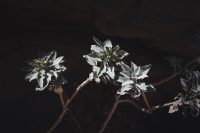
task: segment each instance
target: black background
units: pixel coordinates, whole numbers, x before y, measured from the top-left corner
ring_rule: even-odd
[[[87,78],[92,68],[85,61],[82,56],[90,52],[90,45],[93,44],[92,36],[96,36],[101,40],[111,39],[114,45],[120,43],[120,47],[131,54],[126,60],[127,62],[132,61],[139,65],[152,64],[152,68],[149,74],[149,82],[153,83],[172,74],[173,70],[164,59],[169,56],[174,56],[182,58],[184,60],[183,64],[198,56],[198,52],[186,49],[184,46],[178,45],[179,49],[173,48],[172,44],[166,51],[164,44],[158,44],[159,47],[152,45],[158,40],[136,37],[126,37],[122,35],[101,31],[101,27],[96,28],[95,21],[95,14],[98,18],[99,13],[92,8],[91,11],[81,13],[82,9],[81,3],[76,3],[69,1],[59,1],[61,5],[66,5],[66,9],[52,5],[56,1],[24,1],[0,1],[0,13],[1,17],[0,22],[0,78],[0,132],[5,133],[11,133],[15,132],[26,133],[41,133],[46,131],[52,124],[61,110],[61,106],[57,95],[47,91],[38,92],[34,91],[35,83],[30,83],[24,80],[25,73],[21,70],[26,66],[25,61],[36,57],[38,52],[47,52],[55,50],[61,55],[65,56],[67,70],[64,74],[68,82],[64,87],[64,97],[70,96],[76,87]],[[105,132],[112,133],[124,133],[169,132],[199,132],[199,117],[193,119],[191,116],[183,117],[180,112],[172,114],[168,114],[168,109],[159,110],[151,114],[145,114],[137,110],[131,104],[121,104],[114,115]],[[115,93],[117,88],[111,85],[99,84],[93,82],[84,89],[72,104],[70,113],[67,113],[61,124],[55,130],[56,133],[62,133],[66,132],[73,133],[77,133],[81,132],[92,133],[97,132],[107,115],[113,102]],[[176,78],[158,87],[158,91],[148,95],[151,104],[154,105],[168,102],[174,98],[181,89],[179,79]],[[101,7],[103,2],[96,1],[96,6]],[[74,119],[80,123],[81,127],[74,123]],[[89,1],[88,4],[94,4],[93,1]],[[196,19],[195,19],[186,23],[191,23]],[[116,2],[112,2],[110,6]]]

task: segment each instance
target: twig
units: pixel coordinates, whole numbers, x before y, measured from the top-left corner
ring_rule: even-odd
[[[199,63],[200,58],[199,60],[199,58],[195,58],[195,59],[188,63],[187,65],[177,72],[173,74],[167,78],[162,80],[158,82],[153,84],[154,87],[158,86],[162,84],[171,80],[180,74],[191,65],[195,63]]]
[[[148,110],[149,109],[143,108],[133,100],[127,99],[120,99],[119,103],[129,103],[136,107],[137,110],[147,113],[152,113]]]
[[[151,107],[146,96],[144,91],[141,92],[143,93],[141,93],[145,103],[147,107],[150,111],[152,111]]]
[[[70,115],[75,124],[79,129],[80,132],[84,132],[84,130],[80,123],[79,123],[77,119],[74,115],[69,109],[68,112]]]
[[[103,133],[106,128],[114,113],[118,105],[120,100],[118,99],[120,99],[120,95],[116,95],[115,98],[115,100],[111,109],[108,116],[104,122],[101,128],[98,133]]]
[[[58,94],[62,105],[62,108],[66,107],[65,106],[63,95],[64,94],[60,93]]]
[[[77,94],[90,82],[92,81],[88,78],[88,79],[85,80],[85,81],[80,84],[76,90],[72,95],[66,102],[65,104],[62,96],[63,95],[59,95],[62,103],[63,104],[63,108],[59,116],[54,123],[47,131],[46,133],[52,133],[53,131],[58,125],[62,120],[66,112],[69,108],[69,106],[74,99]]]
[[[62,120],[65,114],[68,109],[69,108],[63,108],[61,112],[58,117],[54,123],[48,130],[46,133],[52,133],[53,131],[58,125]]]
[[[171,106],[172,105],[176,102],[178,102],[178,100],[176,101],[170,102],[160,105],[152,106],[151,110],[144,108],[143,108],[134,101],[129,99],[122,99],[118,102],[121,103],[129,103],[136,107],[136,109],[138,109],[140,111],[147,113],[152,113],[152,111],[153,111],[167,107]]]

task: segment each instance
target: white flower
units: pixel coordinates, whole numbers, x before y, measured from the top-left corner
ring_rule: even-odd
[[[122,95],[128,94],[132,89],[134,91],[134,95],[135,97],[139,97],[141,93],[141,91],[146,91],[150,89],[150,88],[153,89],[155,88],[151,85],[146,85],[146,83],[142,82],[138,82],[138,80],[141,80],[149,76],[146,74],[149,72],[151,65],[147,65],[143,66],[142,67],[138,66],[132,62],[131,63],[131,67],[130,67],[123,62],[119,63],[120,67],[121,65],[122,71],[120,73],[120,75],[117,81],[121,83],[121,88],[122,89],[118,90],[117,94]]]
[[[30,67],[28,70],[28,73],[25,77],[25,79],[28,79],[29,81],[30,82],[34,80],[37,80],[38,84],[38,87],[37,85],[36,90],[41,91],[45,89],[49,85],[52,80],[55,80],[55,82],[58,78],[60,73],[64,72],[67,69],[63,65],[59,64],[64,62],[63,57],[64,56],[61,56],[57,58],[57,52],[53,51],[49,53],[48,54],[41,58],[35,59],[29,63]]]
[[[103,43],[98,40],[98,39],[94,37],[95,38],[93,38],[96,43],[96,45],[91,45],[91,53],[87,55],[82,56],[87,59],[86,60],[93,68],[93,78],[96,82],[100,82],[102,78],[103,79],[114,79],[115,77],[115,68],[114,68],[117,62],[121,61],[122,59],[128,55],[128,53],[127,52],[123,50],[118,50],[120,49],[118,45],[113,47],[113,46],[110,40],[107,40],[104,42]]]

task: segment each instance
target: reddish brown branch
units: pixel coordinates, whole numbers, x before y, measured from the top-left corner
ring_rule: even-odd
[[[147,107],[150,111],[152,111],[151,107],[146,96],[144,91],[141,92],[143,93],[141,93],[145,103]]]
[[[72,95],[66,102],[65,104],[64,101],[62,94],[59,93],[59,95],[63,108],[61,112],[56,120],[52,126],[48,129],[47,133],[52,133],[54,130],[62,120],[65,114],[69,107],[69,106],[79,92],[90,82],[92,81],[90,79],[86,79],[83,83],[82,81],[82,84],[79,85],[76,90]]]
[[[108,116],[104,122],[101,128],[98,133],[103,133],[106,128],[114,113],[115,112],[117,107],[119,103],[120,95],[117,95],[115,98],[115,100],[111,109],[108,115]]]

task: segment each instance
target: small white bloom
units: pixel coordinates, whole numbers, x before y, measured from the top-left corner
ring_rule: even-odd
[[[141,80],[149,76],[146,74],[149,72],[151,65],[146,65],[141,67],[136,65],[135,63],[131,62],[131,67],[130,67],[123,62],[122,61],[119,65],[121,66],[122,70],[122,72],[120,72],[121,76],[119,76],[117,81],[121,83],[121,88],[118,92],[118,94],[126,94],[131,90],[135,91],[134,92],[134,97],[139,97],[141,93],[141,91],[147,91],[149,88],[154,89],[156,89],[151,85],[147,85],[144,83],[138,82],[138,80]],[[127,91],[124,91],[125,90]]]
[[[113,81],[115,77],[115,69],[116,63],[121,61],[122,59],[128,55],[129,54],[125,51],[120,49],[118,45],[117,46],[113,46],[111,41],[109,40],[104,41],[106,42],[101,42],[96,38],[95,37],[93,38],[96,43],[96,45],[91,45],[91,53],[83,56],[85,58],[86,58],[87,63],[91,65],[93,67],[94,79],[95,81],[99,83],[100,81],[100,79],[105,82],[111,81],[111,80]]]
[[[30,82],[34,80],[37,80],[38,84],[38,87],[36,89],[37,91],[41,91],[45,89],[49,84],[52,80],[53,79],[57,80],[60,73],[65,71],[66,69],[67,68],[60,64],[60,63],[64,62],[63,57],[64,56],[61,56],[57,58],[57,52],[54,51],[47,54],[47,55],[41,58],[35,59],[31,62],[29,63],[30,67],[28,70],[28,73],[25,78],[26,80],[27,78]]]

